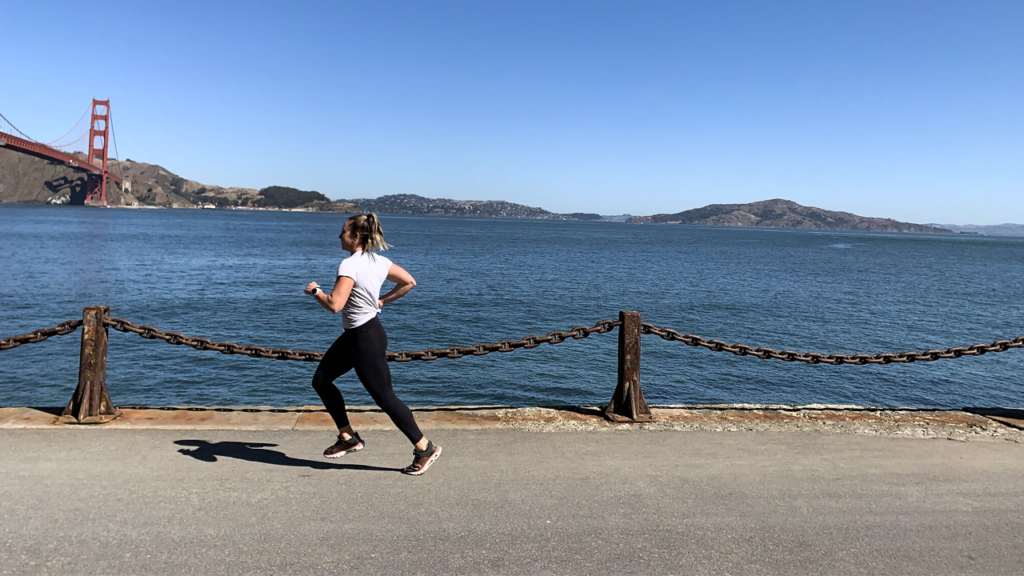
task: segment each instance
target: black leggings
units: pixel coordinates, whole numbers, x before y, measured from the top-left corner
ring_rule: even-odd
[[[339,429],[350,426],[343,397],[339,390],[333,383],[335,379],[354,368],[359,379],[376,404],[387,414],[398,428],[414,445],[424,437],[414,420],[411,410],[395,394],[392,387],[391,375],[386,356],[388,341],[386,333],[378,318],[374,317],[368,322],[353,329],[345,330],[324,355],[314,374],[312,385]]]

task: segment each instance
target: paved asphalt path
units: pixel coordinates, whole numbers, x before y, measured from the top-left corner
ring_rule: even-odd
[[[1019,574],[1024,572],[1024,445],[1002,440],[954,441],[802,433],[602,432],[535,433],[504,430],[437,430],[431,435],[446,451],[423,478],[405,477],[396,471],[411,461],[411,450],[397,432],[369,432],[367,450],[329,462],[318,455],[333,439],[324,432],[59,429],[0,431],[0,574],[274,574],[349,573],[656,574]]]

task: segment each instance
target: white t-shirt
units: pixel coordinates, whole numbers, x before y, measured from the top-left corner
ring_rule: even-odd
[[[386,279],[392,263],[389,259],[379,254],[368,253],[363,251],[357,251],[339,264],[337,276],[345,276],[354,280],[354,286],[348,299],[342,311],[343,328],[347,330],[362,325],[375,317],[379,313],[378,302],[381,287]]]

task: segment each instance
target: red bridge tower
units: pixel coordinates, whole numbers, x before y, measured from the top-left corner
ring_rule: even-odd
[[[92,165],[102,170],[101,174],[90,175],[87,181],[87,191],[86,201],[94,199],[98,196],[101,203],[106,207],[106,186],[107,176],[109,120],[110,113],[109,100],[101,100],[93,99],[89,137],[88,154],[87,161]]]

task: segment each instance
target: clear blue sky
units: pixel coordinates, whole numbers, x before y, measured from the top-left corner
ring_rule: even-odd
[[[916,222],[993,224],[1024,221],[1024,0],[904,1],[491,1],[144,2],[139,3],[3,2],[0,111],[34,139],[51,140],[68,130],[93,98],[110,98],[120,156],[153,163],[201,183],[258,188],[276,184],[320,191],[335,199],[406,193],[461,199],[502,199],[558,211],[643,214],[674,212],[714,203],[739,203],[779,197],[823,208]]]

